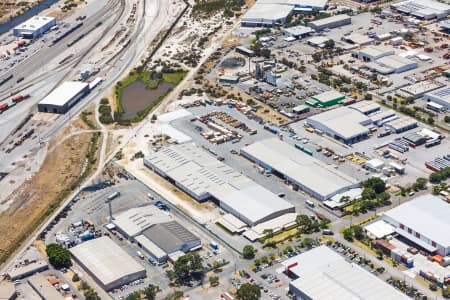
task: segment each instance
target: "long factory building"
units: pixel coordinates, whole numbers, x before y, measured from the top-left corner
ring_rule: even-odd
[[[83,243],[69,249],[74,258],[95,280],[102,288],[108,291],[122,286],[135,280],[145,278],[146,276],[146,269],[137,262],[124,250],[108,237],[104,236]]]
[[[174,184],[199,202],[211,200],[217,204],[225,211],[230,213],[251,227],[268,221],[288,213],[295,213],[295,207],[289,203],[235,170],[218,160],[203,149],[191,143],[169,146],[144,159],[144,165],[151,169]]]
[[[285,24],[289,16],[292,14],[300,12],[308,12],[324,10],[326,7],[328,0],[258,0],[243,16],[241,22],[241,26],[246,27],[273,27],[277,25]]]
[[[273,174],[278,175],[319,200],[325,201],[337,194],[340,194],[352,189],[359,187],[360,184],[358,180],[343,173],[311,156],[276,138],[269,138],[244,147],[240,150],[240,154],[261,166],[271,170]]]
[[[89,93],[90,89],[88,83],[73,81],[65,82],[54,90],[38,103],[38,112],[64,114],[72,107],[81,99]]]

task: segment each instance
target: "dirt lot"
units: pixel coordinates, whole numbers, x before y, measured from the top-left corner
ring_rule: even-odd
[[[25,1],[7,0],[4,0],[0,1],[0,24],[6,23],[10,18],[21,14],[25,11],[34,6],[39,2],[37,1],[31,1],[33,0]]]
[[[66,140],[49,153],[38,173],[37,173],[18,188],[15,193],[10,196],[13,200],[11,205],[7,210],[0,214],[0,262],[4,262],[11,253],[20,246],[20,243],[38,226],[54,207],[58,205],[62,200],[63,193],[78,177],[82,171],[91,139],[92,133],[85,133],[71,137]],[[57,139],[63,138],[67,131],[64,131]]]

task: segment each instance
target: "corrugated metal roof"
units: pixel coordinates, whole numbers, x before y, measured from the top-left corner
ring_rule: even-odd
[[[447,203],[439,198],[432,195],[423,195],[401,205],[384,213],[383,215],[393,219],[407,227],[415,231],[437,243],[446,247],[450,247],[450,204]]]

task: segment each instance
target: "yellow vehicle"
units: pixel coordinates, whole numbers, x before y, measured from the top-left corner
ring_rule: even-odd
[[[314,129],[310,127],[305,127],[305,130],[311,133],[315,132],[314,131]]]

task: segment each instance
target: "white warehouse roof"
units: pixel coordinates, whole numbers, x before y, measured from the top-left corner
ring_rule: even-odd
[[[16,27],[15,28],[15,29],[24,30],[35,30],[44,26],[55,19],[56,18],[51,17],[41,16],[33,16],[33,17],[22,23]]]
[[[253,21],[267,20],[276,21],[287,17],[291,13],[293,9],[292,5],[281,4],[275,3],[266,3],[258,1],[242,16],[242,21],[246,22]]]
[[[231,207],[236,211],[243,215],[241,218],[247,218],[251,223],[255,223],[271,215],[275,212],[292,209],[292,205],[286,201],[280,201],[279,197],[273,193],[259,185],[253,185],[240,190],[236,191],[227,195],[220,199],[222,205],[225,205]]]
[[[383,220],[385,216],[396,221],[430,239],[438,244],[446,247],[450,247],[450,204],[433,195],[423,195],[383,213]]]
[[[359,299],[372,300],[377,300],[381,299],[390,300],[406,300],[410,298],[385,282],[381,279],[371,274],[356,264],[347,262],[344,258],[326,246],[322,245],[285,261],[283,264],[286,268],[290,265],[297,263],[298,264],[289,270],[300,277],[290,283],[291,289],[297,290],[304,294],[310,299],[319,299],[323,300],[332,299],[361,300]]]
[[[144,267],[138,263],[126,252],[108,237],[104,236],[83,243],[69,249],[73,256],[92,274],[102,285],[108,289],[114,285],[118,284],[121,285],[136,279],[145,277],[146,272]]]
[[[310,117],[307,119],[307,123],[319,123],[323,126],[328,128],[344,139],[349,139],[359,135],[368,133],[369,131],[363,124],[371,123],[371,120],[365,115],[355,110],[348,107],[340,107]]]
[[[85,89],[88,85],[88,83],[81,82],[77,81],[67,81],[62,84],[55,89],[43,99],[38,103],[41,104],[60,106],[64,106],[68,102],[72,100],[75,96]]]
[[[282,199],[263,187],[257,184],[247,177],[225,164],[221,162],[201,148],[191,143],[176,145],[164,149],[150,156],[144,160],[144,164],[157,171],[160,175],[167,176],[174,180],[176,185],[180,187],[187,193],[199,201],[205,200],[212,196],[220,202],[221,207],[232,213],[243,221],[250,225],[254,225],[271,217],[284,212],[285,209],[291,210],[295,210],[294,206]]]
[[[358,186],[359,182],[354,178],[347,175],[322,162],[315,158],[304,153],[290,145],[275,138],[270,138],[252,144],[241,149],[241,153],[247,157],[255,159],[297,182],[313,193],[317,197],[322,200],[328,199],[334,195]]]

